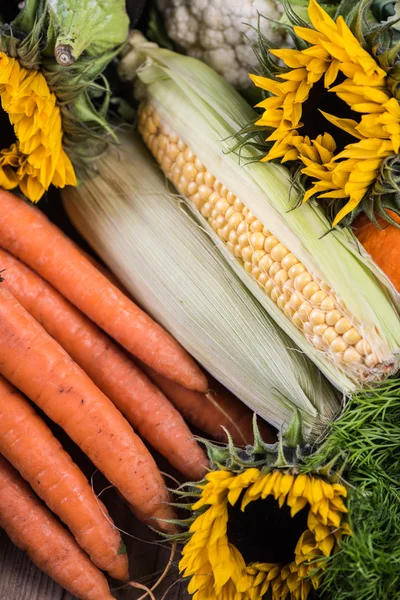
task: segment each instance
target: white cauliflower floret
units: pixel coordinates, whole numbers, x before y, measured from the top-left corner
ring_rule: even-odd
[[[257,29],[258,23],[258,13],[271,19],[278,21],[283,11],[279,1],[272,0],[157,0],[159,9],[163,15],[167,32],[170,38],[182,47],[189,55],[202,60],[211,66],[237,88],[247,88],[250,84],[248,73],[257,68],[257,60],[249,42],[244,33],[253,43],[257,43],[257,32],[250,27],[251,25]],[[279,46],[287,46],[288,42],[285,30],[262,18],[260,22],[262,33],[275,44]]]

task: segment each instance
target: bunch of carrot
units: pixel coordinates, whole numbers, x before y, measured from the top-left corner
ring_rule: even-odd
[[[184,418],[218,440],[223,434],[222,425],[228,429],[237,444],[251,442],[251,412],[225,390],[209,391],[208,381],[193,360],[179,344],[125,295],[109,274],[103,272],[70,240],[37,209],[5,191],[0,191],[2,214],[0,221],[0,266],[3,270],[0,296],[0,524],[19,547],[27,551],[37,565],[74,595],[85,600],[112,598],[101,568],[118,580],[129,581],[128,562],[119,533],[85,477],[29,402],[27,397],[65,431],[118,490],[139,519],[160,530],[171,532],[174,513],[166,486],[153,458],[141,438],[146,440],[189,480],[200,480],[207,470],[207,459],[187,425]],[[67,532],[41,503],[38,496],[72,533]],[[142,369],[129,355],[141,361]]]

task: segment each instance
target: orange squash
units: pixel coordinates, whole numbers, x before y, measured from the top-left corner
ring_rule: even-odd
[[[360,242],[376,263],[386,274],[393,284],[396,289],[400,292],[400,229],[392,225],[390,225],[382,219],[378,217],[378,221],[382,229],[378,227],[365,216],[362,215],[353,222],[353,229],[355,234]],[[388,211],[391,217],[400,224],[400,217],[391,211]]]

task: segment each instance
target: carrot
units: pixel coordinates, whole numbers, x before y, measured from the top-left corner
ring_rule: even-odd
[[[64,234],[35,207],[23,201],[5,190],[0,190],[1,216],[0,223],[0,246],[9,251],[39,273],[93,321],[130,352],[162,374],[191,389],[206,391],[208,385],[206,378],[186,351],[162,328],[140,309],[103,275],[93,265]]]
[[[142,365],[144,369],[158,386],[177,408],[188,422],[218,441],[226,442],[227,438],[223,427],[229,432],[235,444],[240,445],[252,444],[254,439],[253,432],[253,412],[235,396],[214,379],[210,380],[210,391],[206,394],[189,390],[160,375],[150,368]],[[265,442],[272,443],[276,442],[276,437],[269,426],[260,419],[257,424]]]
[[[227,442],[226,434],[223,427],[229,432],[236,446],[252,444],[254,440],[253,423],[253,412],[242,402],[215,379],[208,376],[210,389],[205,393],[190,390],[163,376],[147,365],[141,363],[140,366],[157,385],[182,415],[187,422],[209,435],[216,441]],[[80,250],[109,280],[126,294],[130,295],[111,271],[91,256]],[[272,428],[263,419],[258,419],[257,425],[263,438],[266,443],[276,443],[276,436]]]
[[[188,427],[180,414],[169,401],[137,366],[129,359],[127,355],[86,317],[58,293],[53,287],[11,255],[0,249],[0,264],[3,268],[4,283],[18,301],[68,353],[124,415],[140,434],[174,466],[190,480],[199,480],[204,476],[208,458],[194,439]]]
[[[398,292],[400,292],[400,229],[385,222],[382,218],[378,217],[379,228],[363,214],[353,223],[353,229],[358,239],[375,262],[386,274],[391,281]],[[396,215],[393,211],[388,211],[389,215],[400,225],[400,217]]]
[[[62,348],[16,300],[2,282],[0,286],[0,373],[34,402],[55,422],[61,426],[135,509],[135,514],[142,520],[162,529],[170,529],[170,525],[162,520],[174,516],[174,510],[168,505],[169,497],[162,478],[152,457],[141,440],[118,410]]]
[[[132,296],[114,274],[101,262],[98,259],[86,252],[76,244],[76,246],[82,255],[86,257],[90,263],[112,283],[116,287],[126,296],[132,300]]]
[[[32,562],[61,586],[75,597],[84,600],[112,600],[107,581],[101,572],[97,569],[71,536],[41,503],[28,486],[6,460],[0,454],[0,525],[6,532],[15,545],[23,551],[27,552]]]
[[[226,434],[223,428],[227,429],[236,445],[243,445],[252,444],[254,440],[253,429],[253,412],[242,402],[217,381],[209,376],[210,388],[207,393],[203,393],[190,390],[159,374],[150,367],[141,363],[142,368],[164,393],[188,422],[209,435],[216,441],[226,442]],[[257,424],[265,443],[276,443],[276,435],[270,426],[260,418]],[[115,285],[127,293],[113,273],[95,259],[82,251],[94,265]],[[2,260],[0,253],[0,265]]]
[[[85,477],[66,452],[47,426],[30,405],[15,388],[0,376],[0,451],[45,502],[51,511],[58,515],[69,528],[80,546],[88,553],[92,561],[100,568],[109,572],[112,577],[121,580],[127,580],[129,575],[127,555],[119,553],[122,545],[121,539],[104,506],[98,501]]]

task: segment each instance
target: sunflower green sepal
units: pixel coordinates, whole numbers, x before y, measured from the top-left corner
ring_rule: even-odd
[[[39,7],[43,2],[37,3],[37,12],[34,13],[34,19],[29,18],[27,21],[32,22],[29,28],[25,29],[20,28],[19,23],[26,28],[26,24],[17,17],[13,23],[9,24],[2,22],[0,26],[0,50],[12,58],[16,58],[23,67],[29,70],[39,70],[41,63],[41,51],[43,44],[46,15],[44,10],[41,11]]]
[[[288,24],[293,24],[292,20],[295,14],[300,19],[306,23],[309,23],[308,8],[308,0],[280,0],[284,7],[284,12],[280,20],[281,23]],[[332,17],[335,16],[338,6],[339,0],[338,1],[324,2],[320,4],[324,11]]]
[[[314,472],[302,473],[301,466],[310,449],[304,441],[297,413],[287,431],[291,438],[289,447],[285,444],[285,432],[276,444],[264,444],[255,422],[255,444],[244,449],[235,448],[230,438],[225,448],[207,444],[212,469],[202,482],[186,484],[176,491],[181,498],[190,498],[194,504],[188,507],[192,514],[185,522],[185,531],[176,538],[184,543],[179,569],[183,576],[190,578],[188,589],[194,600],[227,600],[234,597],[243,600],[259,600],[269,592],[272,599],[305,600],[313,589],[317,589],[328,559],[339,547],[343,536],[351,534],[346,515],[347,488],[326,465]]]
[[[65,145],[78,172],[83,171],[105,151],[110,143],[116,138],[107,117],[111,94],[107,80],[102,74],[107,66],[119,52],[120,47],[97,57],[83,56],[75,63],[67,67],[61,67],[53,58],[44,58],[42,68],[49,86],[55,93],[60,103],[60,107],[63,118],[65,137]]]

